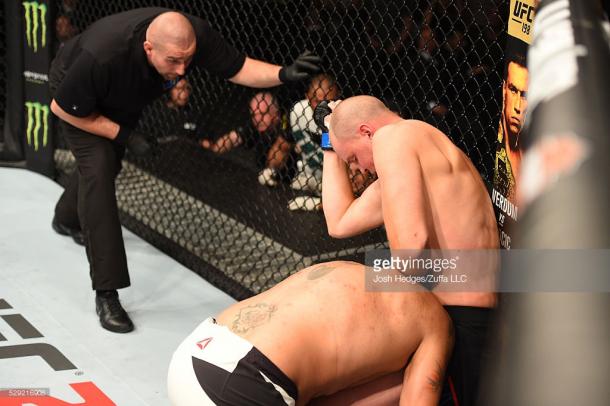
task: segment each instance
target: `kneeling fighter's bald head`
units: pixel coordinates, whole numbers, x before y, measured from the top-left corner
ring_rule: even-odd
[[[196,36],[192,25],[188,19],[183,15],[177,12],[167,12],[159,15],[151,22],[146,32],[146,40],[144,43],[144,48],[149,62],[165,79],[172,80],[179,76],[184,75],[186,68],[191,61],[196,49]]]
[[[396,115],[387,108],[381,100],[371,96],[362,95],[349,98],[342,101],[334,108],[330,118],[330,137],[334,150],[341,159],[361,170],[375,171],[372,153],[372,138],[377,129],[387,123],[387,119]]]
[[[331,116],[331,127],[335,137],[341,139],[352,138],[358,135],[360,125],[372,122],[379,116],[387,113],[391,113],[382,101],[372,96],[362,95],[348,98],[340,102],[334,110]]]

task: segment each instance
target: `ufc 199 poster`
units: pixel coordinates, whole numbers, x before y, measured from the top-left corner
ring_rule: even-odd
[[[529,77],[527,66],[527,52],[532,36],[532,29],[538,0],[511,0],[508,21],[502,89],[502,107],[498,127],[493,186],[492,199],[500,232],[500,243],[503,248],[510,249],[511,244],[510,227],[518,221],[519,209],[516,203],[516,189],[520,179],[523,140],[521,136],[528,108],[527,97]]]

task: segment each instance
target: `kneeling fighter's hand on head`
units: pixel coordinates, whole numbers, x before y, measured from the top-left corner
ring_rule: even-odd
[[[321,61],[321,58],[309,51],[305,51],[290,65],[282,67],[279,72],[279,78],[281,82],[285,83],[302,81],[309,78],[311,75],[320,71],[319,65]]]
[[[326,125],[325,121],[326,117],[332,113],[332,110],[327,99],[319,103],[316,107],[313,115],[314,121],[319,128],[323,133],[328,133],[329,131]]]
[[[333,151],[333,148],[330,142],[329,132],[330,114],[332,114],[332,109],[336,106],[336,102],[321,101],[317,106],[314,111],[313,117],[315,122],[322,132],[321,143],[321,149],[325,151]]]
[[[118,134],[114,141],[126,147],[133,155],[141,157],[149,155],[152,151],[152,147],[148,140],[146,136],[139,132],[129,129],[125,127],[121,126]]]

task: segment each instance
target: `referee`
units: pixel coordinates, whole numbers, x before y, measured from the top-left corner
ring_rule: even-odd
[[[75,241],[85,245],[90,267],[92,286],[96,293],[96,310],[103,328],[118,333],[127,333],[135,328],[119,301],[117,289],[128,287],[130,282],[115,193],[115,180],[121,168],[121,160],[127,147],[134,155],[144,156],[151,150],[145,136],[133,130],[144,107],[177,84],[193,67],[198,66],[240,85],[263,88],[306,79],[318,70],[319,57],[305,52],[291,65],[282,67],[250,58],[230,45],[204,19],[162,8],[141,8],[106,17],[94,23],[84,32],[65,43],[52,63],[50,71],[51,109],[59,119],[59,125],[70,149],[76,158],[77,170],[57,203],[52,224],[56,232],[73,237]]]

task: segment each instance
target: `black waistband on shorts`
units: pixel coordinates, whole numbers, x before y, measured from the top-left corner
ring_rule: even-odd
[[[444,308],[447,312],[455,325],[488,325],[491,321],[492,315],[494,309],[482,307],[462,306],[445,305]]]
[[[245,355],[244,360],[257,367],[258,370],[266,375],[271,381],[284,389],[290,397],[291,397],[296,401],[298,397],[298,390],[294,382],[260,351],[255,346]]]
[[[280,386],[296,401],[298,394],[298,389],[292,380],[261,352],[254,346],[244,357],[244,360],[254,365],[270,379],[275,383]],[[211,318],[212,324],[217,324],[216,318]]]

